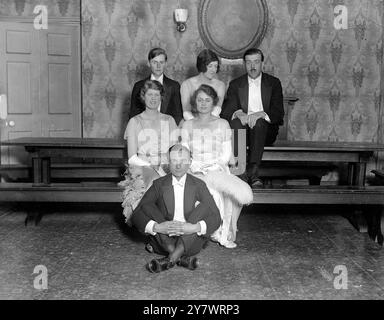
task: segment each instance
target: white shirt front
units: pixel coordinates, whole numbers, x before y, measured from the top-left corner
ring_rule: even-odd
[[[150,79],[151,80],[155,80],[159,82],[163,85],[164,74],[163,74],[158,78],[156,78],[152,73]]]
[[[184,190],[185,186],[186,174],[182,177],[181,176],[179,182],[175,176],[172,176],[172,183],[174,191],[175,206],[174,207],[174,216],[173,221],[178,221],[185,222],[184,211]]]
[[[173,221],[186,222],[184,214],[184,192],[186,179],[187,175],[185,173],[178,181],[176,177],[172,175],[172,184],[174,192],[174,214]],[[153,235],[157,234],[153,231],[153,227],[156,222],[152,220],[147,223],[145,229],[145,233]],[[207,227],[205,221],[202,220],[198,222],[200,225],[200,232],[197,233],[198,236],[206,234]]]
[[[257,112],[264,111],[262,102],[261,93],[261,82],[262,74],[261,74],[255,79],[253,79],[248,76],[248,83],[249,87],[248,94],[248,115],[252,114]]]
[[[164,74],[163,74],[158,78],[156,78],[151,72],[150,80],[155,80],[159,82],[163,85]],[[161,104],[160,102],[158,109],[159,113],[161,108]]]
[[[253,79],[248,76],[248,108],[247,115],[249,115],[257,112],[264,111],[261,94],[261,87],[262,73],[260,73],[260,75],[255,79]],[[236,118],[238,114],[242,112],[242,109],[238,109],[238,110],[234,112],[232,116],[232,120]],[[269,116],[266,114],[264,118],[267,122],[271,123]]]

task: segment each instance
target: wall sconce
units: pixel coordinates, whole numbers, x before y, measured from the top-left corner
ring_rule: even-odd
[[[186,29],[186,22],[188,18],[188,9],[182,9],[178,8],[180,9],[175,9],[174,14],[175,20],[177,25],[176,27],[177,31],[182,32],[184,32]]]

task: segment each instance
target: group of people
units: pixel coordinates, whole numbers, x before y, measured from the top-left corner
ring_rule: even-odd
[[[230,82],[227,92],[225,83],[216,78],[220,68],[220,60],[214,52],[206,49],[198,55],[196,66],[199,74],[180,84],[164,75],[167,59],[167,53],[162,48],[153,48],[148,55],[148,64],[151,70],[151,76],[135,84],[132,91],[130,117],[124,136],[127,141],[128,163],[125,178],[120,184],[123,189],[123,211],[127,223],[134,226],[141,232],[148,235],[147,251],[162,254],[163,258],[151,260],[146,266],[150,272],[159,272],[177,265],[194,270],[197,266],[196,254],[206,245],[207,241],[212,240],[227,248],[236,248],[237,223],[242,207],[253,200],[252,188],[263,186],[258,171],[265,145],[271,145],[276,139],[284,114],[282,88],[279,79],[262,72],[264,56],[260,49],[248,49],[243,56],[246,74]],[[245,130],[248,153],[246,172],[238,176],[231,174],[229,167],[238,151],[238,130]]]

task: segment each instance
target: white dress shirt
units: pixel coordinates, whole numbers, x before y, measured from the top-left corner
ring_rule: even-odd
[[[249,87],[248,94],[248,115],[252,114],[257,112],[264,111],[261,96],[261,82],[262,74],[261,74],[255,79],[253,79],[248,76],[248,83]]]
[[[151,72],[150,80],[155,80],[159,82],[163,85],[164,74],[163,74],[158,78],[156,78]],[[160,102],[158,109],[159,113],[161,108],[161,104]]]
[[[261,94],[261,85],[262,73],[260,73],[260,74],[256,79],[252,79],[252,78],[248,76],[248,84],[249,88],[248,93],[248,110],[247,114],[250,115],[257,112],[264,111]],[[233,120],[236,116],[238,112],[239,113],[243,110],[240,109],[234,113],[232,118]],[[269,117],[266,113],[266,115],[264,118],[267,122],[271,122]]]
[[[175,201],[174,210],[174,216],[173,221],[187,222],[186,221],[184,215],[184,190],[185,186],[186,174],[178,180],[175,176],[172,176],[172,183],[174,191],[174,197]]]
[[[172,176],[172,184],[174,192],[174,201],[175,199],[174,208],[174,216],[173,221],[186,222],[184,214],[184,195],[185,183],[187,175],[185,173],[179,180],[174,176]],[[145,233],[153,235],[157,234],[153,231],[153,227],[156,222],[152,220],[148,222],[145,228]],[[202,220],[198,222],[200,225],[200,232],[197,233],[198,236],[206,234],[207,227],[205,221]]]

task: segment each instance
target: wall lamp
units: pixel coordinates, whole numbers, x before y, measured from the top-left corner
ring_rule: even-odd
[[[177,25],[176,26],[177,31],[182,32],[184,32],[186,29],[186,24],[188,17],[188,9],[183,9],[177,8],[179,9],[175,9],[174,13],[174,17]]]

